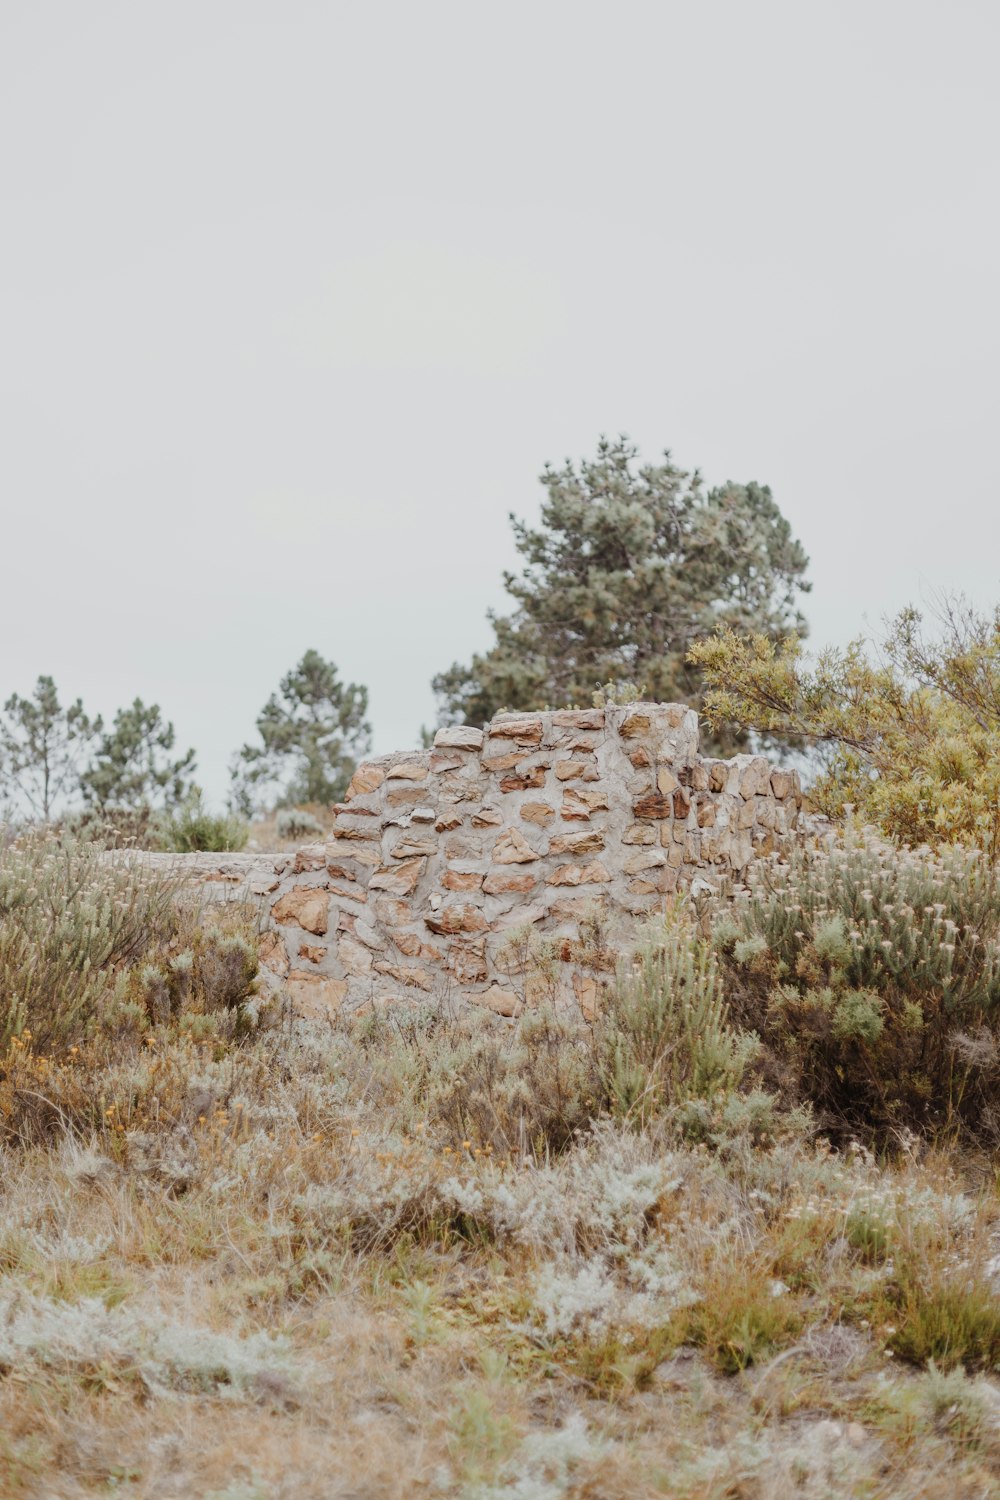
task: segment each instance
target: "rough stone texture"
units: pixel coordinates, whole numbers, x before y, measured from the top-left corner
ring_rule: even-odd
[[[706,890],[740,882],[751,859],[784,848],[795,837],[802,800],[798,775],[750,754],[720,762],[699,756],[697,715],[682,704],[639,704],[593,710],[499,715],[484,731],[463,727],[442,729],[429,751],[382,757],[357,768],[326,845],[311,845],[290,856],[174,856],[219,894],[229,891],[262,904],[276,935],[266,940],[264,962],[283,984],[302,1014],[318,1017],[394,1002],[464,998],[513,1018],[536,999],[521,951],[525,930],[550,941],[560,960],[552,998],[594,1016],[609,976],[579,960],[579,923],[599,905],[622,923],[659,911],[678,886]]]

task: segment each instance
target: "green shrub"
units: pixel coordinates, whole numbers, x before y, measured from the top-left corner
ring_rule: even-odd
[[[959,1128],[996,1138],[1000,1124],[995,1107],[1000,1076],[1000,891],[995,870],[980,856],[966,851],[903,850],[872,838],[822,849],[799,849],[784,863],[762,864],[750,872],[750,896],[716,924],[714,939],[735,1019],[760,1035],[765,1047],[764,1071],[769,1083],[816,1107],[823,1127],[844,1134],[861,1132],[883,1139],[902,1128],[928,1132]]]
[[[706,1098],[735,1089],[756,1049],[755,1040],[730,1026],[718,965],[710,947],[694,930],[682,913],[674,912],[662,926],[652,928],[632,963],[621,970],[600,1029],[599,1043],[605,1091],[615,1114],[641,1119],[693,1098]]]
[[[193,786],[176,813],[164,820],[159,841],[161,847],[178,853],[239,851],[245,848],[249,834],[248,826],[244,820],[234,815],[213,815],[205,808],[201,789]]]
[[[175,882],[133,860],[111,859],[95,845],[48,833],[31,832],[7,845],[0,838],[0,1045],[29,1030],[37,1046],[68,1043],[81,1035],[96,1019],[120,969],[139,961],[152,946],[164,940],[174,925]]]
[[[948,1265],[929,1265],[925,1260],[902,1257],[895,1270],[893,1294],[894,1322],[887,1341],[895,1353],[921,1366],[932,1360],[941,1368],[994,1369],[1000,1367],[1000,1300],[987,1279],[970,1268],[964,1270]]]

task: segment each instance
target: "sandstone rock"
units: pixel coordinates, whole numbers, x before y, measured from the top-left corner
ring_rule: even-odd
[[[503,825],[504,819],[503,814],[496,808],[483,806],[471,819],[471,825],[476,828],[498,827]]]
[[[537,904],[532,905],[516,906],[511,910],[500,915],[493,924],[495,932],[502,932],[521,927],[525,927],[546,919],[548,915],[548,908]]]
[[[273,930],[267,930],[261,935],[258,945],[259,960],[262,966],[280,977],[287,975],[290,967],[287,949],[281,935]]]
[[[568,885],[573,886],[590,883],[604,883],[610,881],[610,874],[600,861],[593,861],[583,866],[575,865],[565,865],[558,868],[547,880],[547,884],[554,886]]]
[[[295,1013],[302,1019],[330,1020],[342,1007],[348,991],[347,982],[312,973],[296,970],[291,973],[285,985]]]
[[[425,917],[425,924],[431,932],[441,935],[449,935],[461,933],[473,933],[485,931],[488,925],[481,909],[469,903],[456,903],[441,908],[438,913]]]
[[[545,826],[555,818],[555,811],[549,804],[536,801],[529,801],[522,804],[520,811],[520,817],[525,821],[540,826]]]
[[[454,748],[464,750],[479,750],[482,746],[484,739],[484,730],[467,726],[456,725],[443,728],[438,730],[434,739],[434,747],[439,748]]]
[[[522,749],[521,751],[509,751],[499,755],[483,758],[481,763],[484,770],[490,774],[497,774],[511,770],[528,758],[530,752]]]
[[[271,914],[274,921],[280,925],[296,925],[316,935],[324,935],[328,929],[329,895],[323,888],[301,886],[292,888],[273,905]]]
[[[593,977],[574,972],[572,976],[572,984],[576,1000],[585,1021],[590,1022],[595,1021],[598,1011],[598,991],[597,982]]]
[[[774,769],[770,775],[770,786],[774,796],[779,800],[783,800],[790,795],[797,789],[796,785],[798,778],[796,773],[790,770]]]
[[[673,801],[672,796],[667,796],[660,793],[652,793],[638,799],[633,803],[633,816],[638,819],[652,819],[657,820],[671,818],[673,810]]]
[[[374,964],[376,972],[384,976],[390,977],[407,987],[414,987],[426,992],[432,991],[434,987],[434,979],[427,971],[419,967],[403,966],[381,961]]]
[[[637,877],[629,881],[627,889],[631,895],[640,896],[647,896],[657,894],[659,890],[659,886],[647,878]]]
[[[623,866],[624,874],[637,874],[646,870],[663,866],[667,864],[667,856],[661,847],[641,850],[626,860]]]
[[[539,855],[516,829],[507,829],[499,835],[493,848],[492,857],[493,862],[499,864],[524,863],[536,861]]]
[[[680,784],[678,778],[669,767],[661,767],[657,773],[657,789],[664,797],[671,796]]]
[[[349,845],[353,843],[368,844],[377,843],[379,838],[378,828],[370,825],[359,826],[355,825],[336,824],[331,832],[332,839],[337,841],[338,845]],[[348,849],[344,851],[352,855],[356,852]]]
[[[501,792],[505,794],[522,791],[536,789],[544,785],[546,777],[546,765],[537,765],[527,769],[521,774],[503,776],[499,784]]]
[[[656,830],[648,823],[633,823],[627,827],[622,837],[622,843],[628,845],[649,845],[656,843],[657,835]]]
[[[488,970],[485,939],[479,938],[452,943],[449,947],[447,965],[450,972],[459,984],[466,985],[479,983],[487,978]]]
[[[770,791],[771,768],[765,757],[748,757],[750,762],[744,769],[740,778],[739,790],[742,797],[747,800],[752,796]],[[744,757],[736,757],[737,761]]]
[[[559,835],[552,838],[548,852],[553,855],[566,854],[582,854],[596,852],[603,849],[605,845],[604,833],[596,829]]]
[[[379,897],[375,903],[375,913],[378,921],[390,927],[397,927],[413,920],[413,912],[409,903],[387,897]]]
[[[679,785],[673,794],[673,812],[675,820],[685,820],[690,812],[690,797],[688,791]]]
[[[295,874],[315,871],[324,869],[326,862],[326,849],[325,844],[313,844],[301,847],[295,853],[292,869]]]
[[[405,956],[425,961],[439,962],[443,956],[441,950],[427,943],[417,934],[410,932],[395,932],[392,937],[395,945]]]
[[[603,730],[605,726],[605,713],[603,709],[584,709],[582,710],[561,710],[553,712],[551,716],[551,722],[554,727],[584,730]]]
[[[325,946],[317,945],[302,944],[299,949],[298,957],[305,960],[310,963],[317,964],[322,963],[327,954],[328,950]]]
[[[448,869],[441,878],[441,884],[444,889],[452,891],[466,891],[479,890],[483,885],[483,875],[477,872]]]
[[[710,785],[710,769],[708,765],[696,763],[690,767],[689,778],[689,785],[693,791],[708,792]]]
[[[417,783],[402,782],[398,785],[388,788],[385,797],[386,805],[391,808],[411,808],[420,803],[427,796],[427,788]]]
[[[490,872],[482,882],[482,889],[486,895],[498,895],[515,892],[526,893],[533,889],[537,882],[534,874],[495,870]]]
[[[445,856],[448,860],[476,859],[482,855],[482,840],[473,833],[464,832],[454,833],[445,839],[443,848]]]
[[[381,767],[363,764],[359,766],[353,775],[347,790],[346,796],[348,801],[356,797],[373,793],[381,787],[386,778],[385,772]]]
[[[698,826],[703,829],[714,826],[716,819],[716,806],[707,796],[705,801],[700,801],[697,808],[697,818]]]
[[[328,853],[327,866],[326,864],[327,872],[331,877],[348,882],[356,882],[358,877],[354,871],[343,864],[333,861]]]
[[[368,947],[377,950],[382,950],[385,946],[384,939],[374,926],[359,916],[354,918],[352,930],[358,938],[362,942]]]
[[[428,766],[431,774],[441,776],[451,772],[463,769],[467,763],[466,757],[461,753],[457,752],[447,753],[432,751],[429,757]]]
[[[438,847],[436,839],[429,836],[412,835],[404,836],[390,851],[392,858],[397,860],[417,858],[435,855]]]
[[[493,718],[489,731],[491,737],[513,739],[523,744],[537,744],[541,742],[543,731],[542,719],[536,715],[502,715]]]
[[[653,765],[653,758],[647,748],[641,745],[637,745],[628,752],[628,759],[635,769],[644,769]]]
[[[473,1003],[487,1008],[504,1017],[514,1018],[521,1014],[523,1007],[521,1000],[514,991],[502,988],[496,982],[484,993],[470,995],[470,999]]]
[[[359,942],[348,932],[340,937],[337,948],[338,960],[347,973],[356,977],[365,977],[370,974],[373,963],[372,954],[363,944]]]
[[[577,924],[594,909],[595,905],[600,904],[595,899],[595,892],[584,896],[575,898],[561,897],[553,900],[549,908],[549,918],[558,924]]]
[[[457,814],[452,812],[450,813],[442,813],[437,819],[435,823],[435,830],[439,833],[450,831],[460,826],[462,822],[462,818]]]
[[[554,773],[557,779],[561,782],[578,779],[591,780],[597,780],[597,771],[594,764],[578,759],[556,761],[554,768]]]
[[[401,761],[391,766],[386,774],[386,779],[395,779],[413,782],[420,782],[426,780],[428,773],[428,765],[418,761]]]
[[[649,712],[642,710],[633,710],[626,713],[622,718],[617,731],[622,739],[631,739],[649,734],[652,728],[652,722]]]
[[[373,873],[369,882],[369,889],[386,891],[393,895],[403,896],[412,894],[419,881],[424,865],[423,858],[415,858],[390,866],[382,867]]]
[[[563,821],[589,821],[594,811],[607,811],[609,806],[607,793],[595,789],[567,787],[564,790],[560,813]]]

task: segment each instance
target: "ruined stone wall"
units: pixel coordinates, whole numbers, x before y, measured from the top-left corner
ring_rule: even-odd
[[[635,704],[607,709],[498,715],[485,731],[464,727],[442,729],[430,750],[374,759],[357,769],[344,804],[337,806],[331,840],[277,860],[263,880],[257,862],[254,889],[269,902],[274,931],[267,941],[267,961],[282,977],[301,1013],[314,1015],[436,995],[463,998],[512,1016],[524,1005],[523,933],[530,928],[557,957],[554,997],[593,1009],[599,981],[579,940],[579,923],[598,904],[622,919],[654,912],[679,885],[739,879],[753,857],[781,848],[795,832],[802,800],[797,773],[776,768],[757,755],[716,761],[699,756],[697,715],[682,705]]]

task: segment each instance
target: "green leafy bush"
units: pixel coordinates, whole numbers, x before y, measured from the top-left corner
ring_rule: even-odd
[[[162,822],[161,847],[180,853],[237,851],[245,848],[249,833],[248,824],[236,815],[214,815],[205,808],[201,788],[192,787],[177,811]]]
[[[962,850],[908,851],[869,837],[829,848],[797,850],[786,863],[762,864],[750,873],[750,897],[716,924],[714,937],[735,1019],[762,1037],[769,1080],[797,1099],[814,1103],[825,1127],[883,1136],[900,1127],[926,1132],[959,1126],[995,1137],[1000,1123],[995,1104],[1000,1076],[1000,892],[995,871],[982,856]]]
[[[687,1100],[729,1092],[737,1086],[756,1048],[755,1039],[731,1027],[715,954],[681,913],[674,912],[663,925],[653,928],[629,967],[624,967],[614,987],[599,1038],[605,1091],[613,1113],[640,1119]]]
[[[0,844],[0,1045],[5,1046],[10,1038],[29,1030],[37,1045],[67,1043],[84,1032],[108,996],[118,970],[139,960],[152,945],[165,939],[173,926],[176,882],[133,861],[112,860],[95,845],[48,833],[30,832],[13,842]]]

